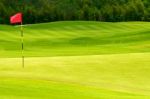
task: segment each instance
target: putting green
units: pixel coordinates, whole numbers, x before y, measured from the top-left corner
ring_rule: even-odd
[[[130,53],[149,52],[150,50],[150,39],[149,41],[150,33],[150,23],[146,22],[126,22],[116,23],[94,22],[80,22],[76,21],[78,22],[58,22],[43,24],[28,25],[24,26],[25,52],[25,56],[30,57],[35,57],[35,56],[39,57],[44,56],[42,57],[57,56],[68,56],[89,55],[113,54]],[[21,53],[20,52],[21,46],[20,41],[20,28],[18,27],[6,26],[2,25],[1,27],[0,25],[0,57],[20,57]]]
[[[20,39],[20,35],[18,31],[20,27],[4,26],[0,26],[0,58],[0,99],[150,99],[150,66],[150,41],[149,39],[150,35],[149,31],[150,23],[142,22],[133,22],[111,23],[89,22],[57,22],[55,23],[39,24],[33,25],[29,25],[24,27],[25,35],[25,68],[21,67]]]

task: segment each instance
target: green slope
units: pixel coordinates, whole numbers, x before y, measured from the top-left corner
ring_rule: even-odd
[[[0,28],[0,95],[0,99],[150,99],[150,66],[150,33],[149,31],[150,27],[150,23],[142,22],[128,22],[116,23],[94,22],[56,22],[52,23],[31,25],[24,26],[25,38],[25,69],[21,68],[21,58],[19,58],[21,54],[20,49],[20,38],[19,27],[7,26],[1,25]]]
[[[25,63],[26,68],[21,68],[21,59],[17,58],[4,58],[0,59],[0,99],[17,99],[21,98],[26,99],[50,99],[48,98],[57,99],[150,99],[150,86],[149,88],[150,81],[149,79],[150,75],[150,66],[149,68],[150,60],[150,53],[141,53],[137,54],[123,54],[105,55],[83,56],[74,56],[50,57],[26,58],[26,65]]]
[[[54,23],[42,24],[33,25],[29,25],[24,27],[25,37],[25,48],[26,56],[57,56],[64,55],[62,56],[71,55],[97,55],[101,54],[128,53],[149,52],[150,48],[149,41],[150,34],[149,31],[150,23],[138,22],[113,23],[89,22],[58,22]],[[19,27],[1,26],[0,27],[0,44],[1,56],[4,57],[12,57],[12,56],[16,57],[18,55],[20,48],[21,50],[20,43],[20,38]]]

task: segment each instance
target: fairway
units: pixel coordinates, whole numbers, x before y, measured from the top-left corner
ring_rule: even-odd
[[[63,22],[55,22],[42,24],[26,25],[24,27],[24,32],[25,36],[24,40],[25,46],[25,68],[21,67],[21,44],[20,31],[19,33],[20,28],[15,26],[0,25],[0,99],[150,99],[150,30],[150,22],[119,22],[113,23],[109,22],[77,21],[65,21]]]

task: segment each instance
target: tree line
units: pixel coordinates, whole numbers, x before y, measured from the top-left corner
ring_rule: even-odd
[[[150,0],[0,0],[0,24],[9,24],[9,17],[14,14],[18,12],[22,12],[24,16],[24,23],[35,23],[50,22],[54,21],[73,20],[81,20],[100,21],[107,21],[111,22],[126,21],[150,21]]]

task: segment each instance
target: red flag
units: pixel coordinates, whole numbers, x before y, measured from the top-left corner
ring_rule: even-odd
[[[10,23],[13,24],[18,23],[22,23],[22,13],[18,13],[10,17]]]

